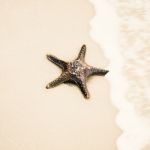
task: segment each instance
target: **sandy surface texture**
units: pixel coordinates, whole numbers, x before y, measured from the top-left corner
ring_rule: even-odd
[[[49,90],[45,89],[46,84],[58,76],[61,72],[58,68],[46,59],[46,54],[52,54],[67,61],[74,59],[78,53],[82,44],[87,44],[87,49],[86,62],[97,67],[107,68],[108,60],[104,57],[103,50],[89,37],[90,25],[89,23],[94,15],[94,7],[86,0],[17,0],[13,1],[9,0],[5,0],[0,2],[0,52],[0,127],[0,149],[3,150],[74,150],[116,150],[116,140],[121,131],[116,127],[115,118],[117,111],[110,101],[110,89],[108,81],[102,77],[93,77],[88,83],[88,87],[91,95],[91,99],[87,101],[83,97],[80,91],[76,87],[64,84],[54,89]]]

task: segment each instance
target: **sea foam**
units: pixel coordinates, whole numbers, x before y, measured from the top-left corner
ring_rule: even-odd
[[[149,95],[150,87],[150,69],[149,65],[150,61],[150,41],[147,39],[150,39],[150,29],[149,31],[150,19],[147,17],[150,16],[150,1],[134,0],[136,1],[128,0],[89,0],[94,5],[95,11],[95,15],[91,21],[91,26],[92,28],[90,34],[94,40],[100,44],[103,49],[105,55],[110,61],[109,68],[110,72],[107,76],[111,87],[111,97],[113,105],[119,110],[116,117],[116,121],[117,125],[121,128],[123,132],[116,142],[118,150],[142,150],[146,145],[150,143],[150,93]]]

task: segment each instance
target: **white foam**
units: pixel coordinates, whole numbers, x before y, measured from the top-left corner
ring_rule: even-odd
[[[134,91],[130,92],[130,89],[133,88],[133,84],[130,83],[129,78],[123,73],[124,69],[128,69],[126,65],[128,59],[136,55],[137,51],[131,51],[132,48],[140,48],[139,44],[135,47],[127,47],[127,45],[124,45],[124,41],[127,40],[125,36],[119,36],[123,33],[119,29],[123,22],[126,21],[125,18],[120,18],[116,11],[118,6],[120,2],[118,1],[94,0],[90,0],[94,6],[96,11],[96,15],[94,17],[91,21],[91,26],[92,28],[90,33],[93,39],[99,43],[103,49],[106,57],[110,60],[109,68],[110,72],[107,77],[110,83],[111,89],[111,93],[112,103],[120,110],[116,118],[116,121],[118,125],[123,131],[122,135],[118,139],[116,142],[119,150],[142,150],[143,147],[150,142],[150,121],[148,116],[142,113],[143,110],[148,113],[149,112],[150,104],[144,109],[137,109],[136,105],[137,106],[143,106],[143,102],[145,105],[146,99],[143,97],[137,98],[140,100],[135,101],[133,96],[130,95],[134,94],[135,95],[139,92],[135,90],[136,94]],[[134,25],[138,22],[132,23],[132,20],[130,24],[133,28],[138,27]],[[139,89],[143,87],[138,87],[138,85],[135,86]],[[134,42],[138,44],[138,40]],[[137,64],[134,68],[138,68]],[[149,88],[145,88],[146,92]],[[148,99],[149,94],[146,95]],[[128,54],[125,56],[122,54]],[[141,47],[142,45],[144,43],[141,43]],[[138,73],[141,74],[141,71]],[[126,53],[123,52],[126,51]]]

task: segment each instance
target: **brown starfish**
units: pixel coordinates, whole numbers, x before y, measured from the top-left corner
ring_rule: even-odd
[[[88,77],[93,76],[91,75],[96,75],[103,76],[107,74],[108,72],[108,70],[101,69],[90,66],[86,64],[84,60],[85,58],[86,49],[86,45],[84,45],[82,46],[77,58],[73,61],[71,62],[66,62],[57,58],[57,57],[51,55],[47,55],[47,59],[54,63],[55,64],[62,69],[62,73],[61,74],[58,78],[51,82],[46,86],[47,89],[52,88],[61,84],[62,83],[72,83],[77,85],[80,89],[84,96],[84,97],[88,99],[90,96],[87,87],[86,82]]]

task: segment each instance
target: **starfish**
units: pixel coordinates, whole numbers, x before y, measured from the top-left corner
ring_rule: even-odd
[[[102,76],[106,75],[108,72],[108,70],[106,70],[94,67],[89,65],[85,62],[86,46],[87,45],[84,45],[82,46],[77,58],[73,61],[71,62],[67,62],[60,59],[52,55],[47,55],[47,59],[52,62],[60,68],[62,69],[62,73],[61,74],[58,78],[51,82],[47,84],[46,88],[49,89],[57,86],[63,83],[71,83],[77,85],[80,89],[86,99],[90,98],[90,96],[89,92],[87,88],[86,82],[89,77],[93,75],[97,75]]]

